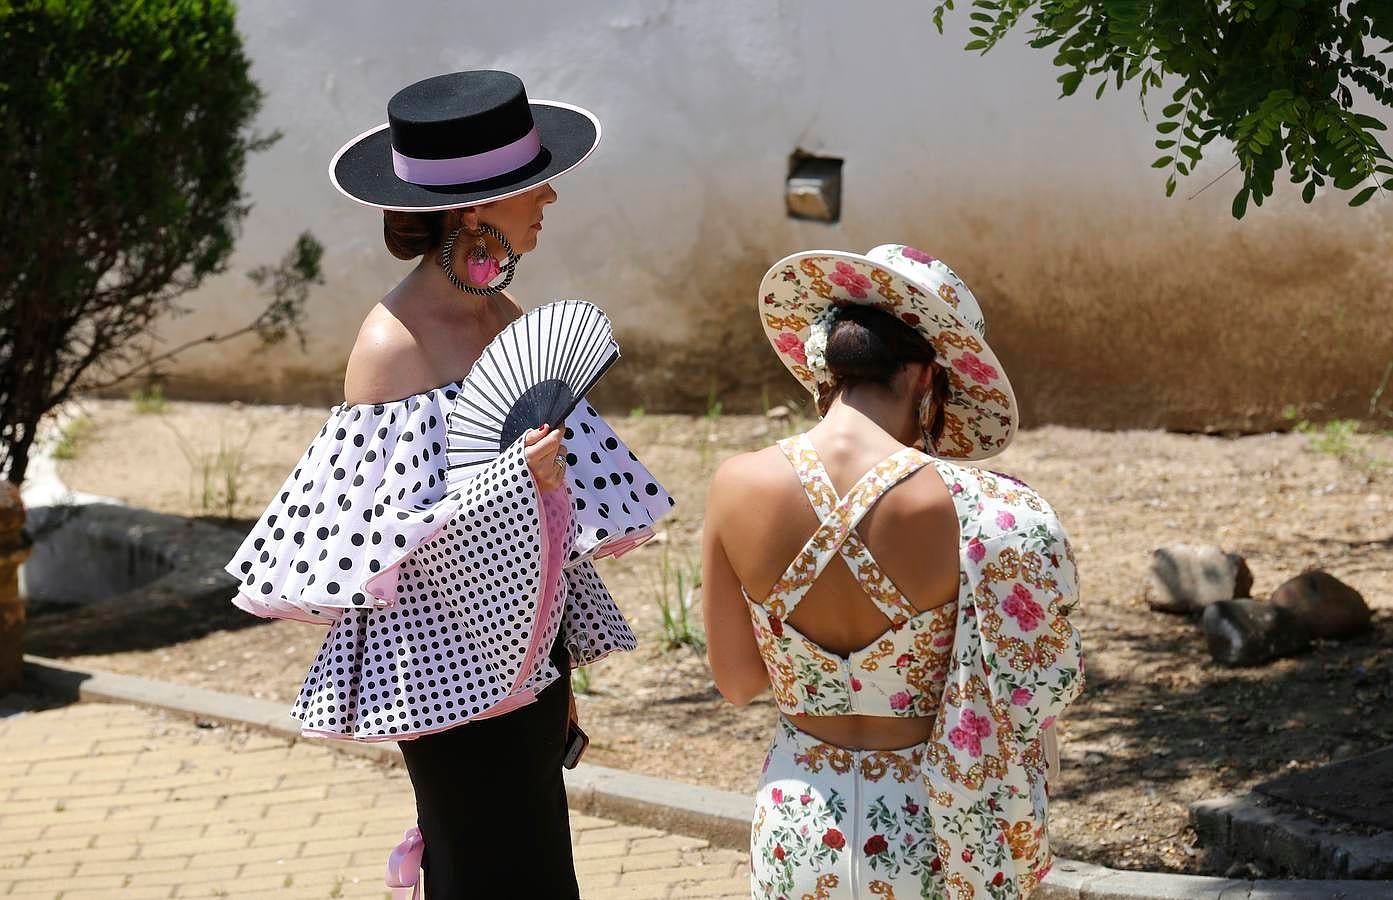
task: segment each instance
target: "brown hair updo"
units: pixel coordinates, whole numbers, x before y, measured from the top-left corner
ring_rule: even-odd
[[[394,257],[404,260],[409,260],[431,253],[443,243],[447,211],[427,212],[384,210],[384,241],[388,250]]]
[[[830,387],[819,391],[817,402],[819,414],[825,415],[833,399],[844,390],[864,383],[889,388],[908,363],[933,363],[937,359],[934,347],[922,333],[890,313],[869,305],[852,304],[840,308],[828,336],[825,357],[831,381]],[[948,370],[940,366],[935,368],[932,382],[933,410],[932,420],[926,423],[931,441],[936,444],[941,437],[945,426],[945,408],[950,389]]]

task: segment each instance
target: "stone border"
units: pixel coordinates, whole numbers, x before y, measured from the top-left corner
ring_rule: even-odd
[[[717,846],[739,849],[747,847],[750,822],[750,798],[737,793],[691,785],[584,763],[566,775],[568,799],[576,811],[707,839]],[[1115,870],[1061,858],[1032,900],[1386,900],[1393,895],[1393,882],[1243,880]],[[50,693],[75,700],[129,703],[193,718],[241,725],[293,741],[302,739],[284,704],[137,677],[78,668],[53,660],[30,655],[25,657],[26,678]],[[394,743],[312,742],[392,764],[400,763],[400,752]]]
[[[1329,875],[1370,880],[1393,877],[1393,847],[1386,837],[1376,839],[1356,833],[1341,833],[1336,826],[1315,821],[1303,813],[1298,805],[1256,793],[1197,801],[1190,806],[1191,821],[1204,844],[1216,851],[1220,861],[1235,859],[1265,863],[1280,871],[1304,875]],[[1393,897],[1393,885],[1387,891]]]

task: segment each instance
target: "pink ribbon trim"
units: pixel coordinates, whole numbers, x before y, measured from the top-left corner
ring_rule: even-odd
[[[397,176],[407,182],[419,185],[432,186],[460,184],[493,178],[519,168],[536,158],[541,149],[540,136],[535,126],[528,134],[510,144],[485,152],[468,156],[444,159],[421,159],[409,157],[392,150],[393,168]]]
[[[392,891],[392,900],[418,900],[420,889],[420,869],[424,846],[423,839],[419,827],[414,826],[405,832],[403,841],[391,851],[387,865],[385,883]]]

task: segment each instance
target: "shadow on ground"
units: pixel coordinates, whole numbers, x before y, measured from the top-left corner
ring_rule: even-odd
[[[1199,799],[1184,782],[1207,771],[1223,793],[1241,792],[1284,772],[1308,769],[1393,744],[1393,614],[1379,613],[1369,633],[1344,642],[1320,642],[1304,655],[1252,669],[1227,669],[1209,661],[1197,625],[1179,617],[1158,635],[1153,620],[1149,630],[1130,630],[1116,622],[1104,635],[1093,636],[1130,650],[1129,658],[1146,661],[1127,671],[1090,670],[1086,694],[1067,714],[1071,738],[1065,747],[1066,768],[1059,790],[1051,793],[1058,806],[1082,809],[1110,791],[1137,797],[1134,810],[1094,829],[1117,832],[1101,858],[1095,842],[1089,858],[1099,863],[1126,868],[1171,868],[1164,859],[1155,859],[1147,846],[1160,812],[1157,794]],[[1071,829],[1055,829],[1057,851],[1066,857],[1080,853]],[[1168,809],[1163,816],[1176,828],[1178,810]]]

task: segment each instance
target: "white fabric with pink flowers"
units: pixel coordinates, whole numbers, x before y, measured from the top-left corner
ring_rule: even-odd
[[[823,524],[763,602],[748,601],[756,635],[784,721],[770,756],[779,775],[765,776],[755,820],[755,896],[814,894],[829,898],[873,895],[876,880],[893,887],[896,896],[1010,899],[1028,897],[1053,865],[1048,838],[1045,733],[1082,690],[1084,666],[1080,633],[1068,620],[1079,598],[1072,548],[1053,510],[1034,490],[1010,477],[925,456],[914,449],[899,452],[870,471],[844,498],[837,497],[810,443],[802,436],[781,442]],[[877,497],[926,464],[934,464],[953,498],[960,529],[960,590],[955,603],[917,615],[861,547],[854,526]],[[882,637],[844,659],[797,633],[785,620],[822,568],[840,553],[891,623]],[[896,754],[861,754],[819,743],[813,751],[796,727],[801,717],[845,714],[932,717],[930,741]],[[876,781],[908,755],[914,758],[915,785],[907,785],[899,774],[873,789],[861,784],[862,803],[813,791],[811,804],[787,800],[799,778],[815,787],[859,768],[862,779]],[[902,800],[901,809],[877,800],[883,787]],[[906,878],[922,892],[907,892]]]

